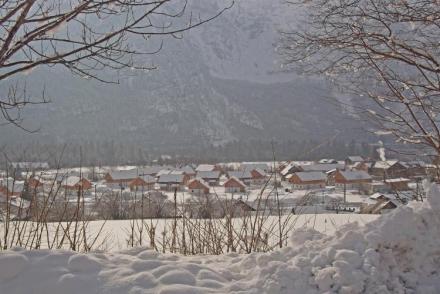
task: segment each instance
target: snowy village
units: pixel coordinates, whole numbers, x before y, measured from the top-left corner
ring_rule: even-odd
[[[0,0],[0,294],[440,294],[440,0],[158,0]]]
[[[207,202],[213,205],[212,211],[203,211],[221,218],[226,214],[216,202],[232,200],[239,214],[239,210],[255,211],[261,195],[267,194],[267,203],[273,209],[277,200],[284,214],[348,213],[367,214],[381,214],[412,201],[422,201],[424,193],[422,182],[434,179],[438,171],[436,166],[422,161],[406,162],[397,160],[371,161],[360,156],[349,156],[344,160],[322,159],[317,161],[265,162],[254,162],[187,165],[178,167],[168,166],[134,166],[50,169],[49,164],[42,162],[11,162],[9,171],[2,171],[3,176],[0,180],[2,219],[7,211],[14,220],[31,220],[38,217],[38,209],[43,203],[50,201],[53,207],[46,212],[52,221],[64,220],[65,215],[57,215],[60,207],[65,207],[66,216],[69,210],[74,210],[78,201],[89,219],[126,219],[140,217],[137,213],[142,203],[154,203],[154,209],[142,212],[144,217],[155,218],[169,218],[173,216],[174,199],[178,199],[179,204],[187,207],[178,211],[188,213],[193,217],[204,218],[200,205]]]

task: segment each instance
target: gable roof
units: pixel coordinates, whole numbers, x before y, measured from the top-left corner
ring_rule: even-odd
[[[187,185],[188,187],[194,184],[195,183],[200,183],[200,185],[201,185],[205,188],[210,189],[210,186],[201,178],[194,178],[189,181]]]
[[[241,163],[240,168],[240,170],[248,170],[250,171],[254,169],[259,169],[265,171],[267,171],[269,168],[268,164],[264,163]]]
[[[207,164],[201,164],[199,165],[198,165],[195,171],[199,172],[204,171],[213,171],[215,169],[215,165]]]
[[[281,173],[282,176],[285,176],[290,173],[293,168],[298,167],[298,165],[294,163],[290,163],[282,169],[280,173]]]
[[[151,184],[156,182],[156,180],[153,176],[147,175],[142,175],[144,176],[139,176],[140,180],[141,179],[148,184]]]
[[[186,174],[191,174],[189,175],[195,174],[195,170],[193,169],[194,168],[188,165],[185,166],[179,169],[180,170],[184,172]]]
[[[184,175],[182,174],[164,174],[159,176],[158,183],[183,183],[184,177]]]
[[[220,171],[200,171],[195,175],[199,178],[206,179],[219,179],[220,177]]]
[[[396,164],[397,162],[398,164],[398,160],[388,160],[384,161],[378,161],[374,162],[373,166],[372,166],[373,168],[382,169],[387,169]]]
[[[132,169],[128,170],[119,170],[111,171],[108,173],[113,180],[128,180],[136,178],[138,176],[138,172],[137,169]]]
[[[228,172],[228,176],[231,177],[235,177],[239,179],[251,179],[252,177],[252,175],[250,171],[248,170],[244,170],[240,171],[232,171]]]
[[[240,186],[244,188],[246,188],[246,185],[239,179],[235,177],[231,177],[227,180],[226,180],[224,184],[222,185],[225,186],[228,184],[232,183],[236,183]]]
[[[160,171],[164,169],[164,167],[162,166],[150,166],[146,167],[140,168],[138,170],[138,174],[141,175],[155,175]]]
[[[339,164],[335,163],[337,164],[318,164],[302,165],[301,168],[304,171],[319,171],[326,172],[335,169],[340,169],[344,167],[344,165],[343,164]]]
[[[251,175],[254,179],[257,175],[257,177],[261,176],[262,178],[266,177],[266,175],[265,171],[262,170],[258,168],[256,168],[251,170],[250,171]],[[255,174],[256,172],[256,176]]]
[[[320,172],[298,172],[293,174],[297,176],[301,179],[300,180],[305,182],[308,181],[326,181],[327,178],[325,173]]]
[[[349,170],[347,171],[339,171],[339,172],[345,179],[349,181],[360,180],[370,180],[372,179],[370,175],[366,172],[361,170]]]
[[[352,162],[360,162],[364,161],[363,157],[359,156],[349,156],[345,159],[348,160],[350,160]]]

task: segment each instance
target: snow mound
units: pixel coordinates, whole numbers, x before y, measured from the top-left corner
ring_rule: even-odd
[[[240,270],[254,277],[249,283],[257,293],[265,292],[290,293],[294,290],[302,293],[438,293],[437,289],[440,285],[440,194],[438,186],[432,186],[426,202],[401,207],[386,215],[361,227],[356,224],[349,224],[337,231],[335,236],[326,237],[312,230],[297,233],[291,239],[291,246],[280,251],[266,254],[271,261],[262,266],[256,264],[257,270],[252,264]],[[244,257],[241,265],[249,265],[245,260],[253,257]]]
[[[17,248],[0,254],[0,293],[17,294],[25,293],[44,294],[66,293],[70,294],[89,293],[112,294],[131,293],[306,293],[437,293],[440,286],[440,192],[438,186],[432,186],[427,201],[399,208],[363,226],[352,223],[341,228],[331,237],[312,230],[295,231],[290,240],[290,246],[268,253],[253,253],[248,255],[228,254],[221,256],[202,256],[188,257],[159,253],[141,248],[118,253],[99,253],[81,254],[65,251],[26,251]]]

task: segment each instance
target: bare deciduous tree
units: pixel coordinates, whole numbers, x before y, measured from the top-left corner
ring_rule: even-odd
[[[288,2],[298,9],[301,16],[298,26],[295,30],[283,32],[279,48],[286,65],[310,74],[324,75],[342,89],[356,97],[367,97],[371,99],[359,98],[357,104],[364,114],[371,118],[379,129],[378,134],[395,136],[397,141],[425,146],[436,158],[440,153],[440,129],[439,125],[440,103],[440,3],[436,0],[300,0]]]
[[[84,77],[98,80],[102,82],[118,82],[105,77],[100,71],[105,68],[120,70],[127,68],[131,70],[147,70],[155,68],[135,56],[158,53],[162,45],[160,41],[155,43],[154,48],[147,49],[152,37],[168,35],[178,37],[185,31],[205,23],[217,17],[233,4],[233,0],[211,15],[193,15],[189,0],[2,0],[0,4],[0,82],[19,74],[25,74],[42,65],[50,66],[61,65],[73,73]],[[9,86],[9,93],[2,93],[0,100],[0,109],[8,122],[19,123],[20,118],[16,111],[25,105],[33,102],[29,98],[23,85]],[[44,96],[40,102],[47,102]]]

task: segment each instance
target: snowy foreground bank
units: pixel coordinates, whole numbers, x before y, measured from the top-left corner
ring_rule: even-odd
[[[353,223],[342,227],[331,237],[310,229],[295,231],[288,247],[269,253],[255,253],[247,255],[232,254],[220,256],[208,256],[186,257],[168,254],[162,255],[149,250],[139,249],[117,253],[107,253],[79,254],[66,251],[25,251],[18,249],[0,254],[0,293],[17,294],[30,293],[34,294],[143,293],[328,293],[438,293],[440,288],[440,192],[438,187],[433,187],[426,202],[402,207],[363,226]]]

